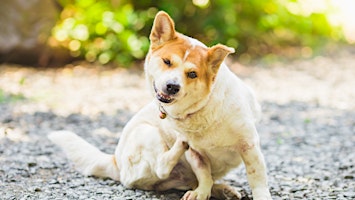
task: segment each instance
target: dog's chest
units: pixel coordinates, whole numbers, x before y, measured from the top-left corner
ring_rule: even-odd
[[[241,159],[240,155],[238,151],[238,137],[235,132],[233,132],[232,128],[227,126],[228,124],[222,121],[215,123],[211,126],[205,127],[201,125],[200,128],[205,128],[202,130],[197,129],[196,128],[197,132],[189,131],[184,132],[184,136],[186,137],[190,147],[198,152],[209,159],[211,166],[211,172],[214,178],[219,178],[223,176],[231,169],[237,167],[241,163]]]
[[[228,124],[221,121],[222,122],[215,123],[211,126],[205,127],[201,125],[200,127],[204,128],[203,130],[195,132],[192,131],[184,132],[190,147],[198,152],[202,155],[207,157],[210,162],[211,166],[211,172],[214,178],[219,178],[225,175],[229,170],[238,166],[241,162],[241,158],[239,153],[238,142],[238,136],[231,127],[228,127]]]
[[[229,120],[223,116],[209,115],[200,115],[190,119],[182,121],[170,120],[172,121],[166,121],[165,127],[174,131],[177,136],[186,139],[190,146],[197,150],[205,151],[208,149],[212,149],[220,151],[228,151],[237,144],[237,138],[236,133],[232,130],[234,130],[233,124],[228,122]]]
[[[163,130],[171,130],[173,135],[177,135],[177,137],[181,137],[189,143],[190,147],[198,152],[202,155],[208,157],[211,163],[211,169],[214,177],[218,177],[223,176],[226,172],[240,164],[241,160],[239,153],[238,143],[240,140],[243,134],[240,134],[240,128],[244,126],[245,120],[241,115],[240,110],[233,102],[234,101],[226,99],[224,99],[223,104],[219,101],[210,105],[194,115],[190,116],[184,120],[165,119],[163,122],[164,125]]]

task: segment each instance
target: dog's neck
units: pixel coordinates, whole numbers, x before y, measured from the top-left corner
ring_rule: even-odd
[[[170,113],[169,111],[169,114],[161,103],[159,103],[159,112],[160,110],[159,116],[162,120],[163,119],[167,118],[179,121],[182,121],[192,116],[197,113],[205,107],[207,105],[202,106],[201,108],[184,113],[180,114]]]
[[[208,97],[201,101],[199,101],[191,105],[186,106],[186,107],[174,105],[164,105],[161,103],[159,103],[160,118],[163,119],[167,118],[170,119],[174,120],[183,121],[197,114],[207,106],[210,100],[210,95],[208,95]]]

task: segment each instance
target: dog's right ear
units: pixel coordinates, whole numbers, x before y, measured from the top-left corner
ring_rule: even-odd
[[[235,52],[235,49],[231,47],[227,47],[227,46],[220,44],[218,44],[208,49],[208,62],[211,68],[214,73],[217,73],[220,66],[222,62],[223,62],[227,55]]]
[[[171,18],[167,13],[163,11],[159,11],[156,15],[154,21],[150,36],[151,46],[152,49],[156,48],[164,43],[173,39],[176,38],[176,34],[173,20]]]

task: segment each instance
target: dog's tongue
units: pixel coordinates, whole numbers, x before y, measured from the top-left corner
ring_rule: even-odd
[[[161,92],[160,91],[159,95],[164,98],[166,99],[170,99],[170,96],[165,94]]]

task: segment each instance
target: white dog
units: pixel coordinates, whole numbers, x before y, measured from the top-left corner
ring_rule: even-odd
[[[199,41],[176,32],[171,18],[164,12],[159,12],[156,16],[150,37],[151,43],[150,49],[145,62],[145,70],[147,82],[155,99],[132,118],[125,127],[114,155],[105,154],[73,133],[66,131],[53,132],[49,137],[53,142],[61,146],[80,172],[86,175],[92,175],[100,177],[109,177],[120,182],[128,188],[137,188],[145,190],[156,190],[161,191],[171,189],[190,190],[181,198],[185,200],[203,200],[213,196],[219,199],[238,199],[242,196],[232,187],[222,184],[214,183],[232,169],[243,163],[245,164],[249,183],[252,190],[254,200],[272,199],[268,189],[266,170],[263,156],[260,149],[259,139],[255,125],[259,115],[260,109],[251,90],[227,68],[224,62],[225,57],[229,54],[235,52],[233,48],[219,44],[209,48]]]

